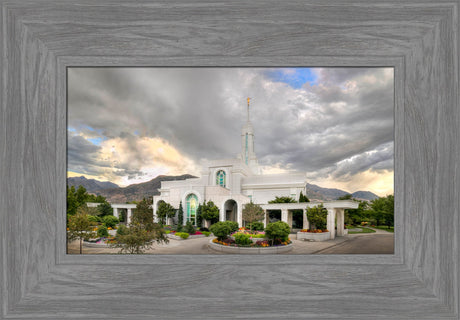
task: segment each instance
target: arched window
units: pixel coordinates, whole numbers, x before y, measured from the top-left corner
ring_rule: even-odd
[[[225,188],[226,186],[226,175],[225,171],[221,170],[219,170],[216,175],[216,185],[217,185],[221,186]]]
[[[189,194],[186,199],[186,221],[190,221],[193,223],[192,224],[196,225],[196,213],[198,206],[198,199],[196,195],[194,194]]]

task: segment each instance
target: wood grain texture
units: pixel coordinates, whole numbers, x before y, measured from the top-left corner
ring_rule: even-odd
[[[401,2],[375,1],[234,1],[144,1],[133,3],[126,1],[19,1],[1,1],[2,40],[0,44],[1,56],[0,164],[1,319],[76,319],[94,317],[105,319],[367,319],[459,319],[459,164],[459,53],[459,1],[405,1]],[[395,68],[395,155],[396,239],[394,255],[281,256],[84,256],[65,255],[66,95],[65,78],[66,66],[133,66],[391,66]]]

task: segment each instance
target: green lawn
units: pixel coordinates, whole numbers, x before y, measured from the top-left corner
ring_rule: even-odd
[[[372,228],[374,228],[384,230],[388,232],[390,232],[394,233],[394,227],[392,227],[388,228],[387,226],[376,226]]]
[[[359,228],[363,231],[349,231],[348,234],[354,234],[371,233],[375,233],[376,231],[369,228],[361,227],[357,227],[355,228]]]

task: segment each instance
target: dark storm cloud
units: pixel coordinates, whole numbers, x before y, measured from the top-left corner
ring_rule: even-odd
[[[263,69],[207,68],[79,68],[69,70],[69,126],[88,137],[119,138],[126,141],[128,160],[118,165],[117,175],[138,176],[144,174],[135,169],[145,162],[137,156],[142,153],[141,145],[135,142],[141,137],[161,138],[170,143],[184,155],[197,162],[202,158],[213,159],[233,157],[240,151],[241,127],[246,119],[246,96],[252,97],[250,109],[255,132],[255,149],[261,165],[277,165],[303,171],[327,172],[336,177],[382,168],[392,168],[391,148],[386,146],[393,141],[393,75],[380,68],[331,68],[317,69],[317,85],[306,84],[300,89],[294,89],[287,84],[268,80]],[[75,157],[68,165],[84,165],[85,161],[90,165],[97,163],[97,149],[78,141],[68,141],[73,144],[69,159]],[[344,166],[339,163],[345,159],[352,159],[353,165]]]

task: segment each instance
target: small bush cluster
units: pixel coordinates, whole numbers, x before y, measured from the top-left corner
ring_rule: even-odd
[[[114,228],[119,222],[118,218],[112,215],[106,215],[108,216],[104,216],[102,219],[103,224],[108,228]]]
[[[280,221],[277,222],[268,224],[266,229],[265,230],[266,237],[272,240],[273,245],[275,241],[277,239],[278,239],[282,242],[283,242],[287,241],[290,233],[290,228],[288,224],[284,222]]]
[[[263,222],[262,222],[256,221],[258,222],[253,222],[251,225],[251,231],[264,231],[264,226]]]
[[[236,233],[234,236],[235,240],[235,243],[238,245],[244,246],[252,244],[252,242],[249,234],[240,233]]]
[[[188,221],[185,226],[184,229],[185,232],[189,234],[194,234],[195,232],[195,228],[192,223],[193,222]]]
[[[120,225],[117,230],[116,236],[120,235],[124,235],[128,234],[129,230],[128,229],[125,225]]]
[[[97,235],[100,237],[108,237],[109,233],[108,235],[108,230],[106,226],[104,225],[103,225],[99,227],[97,231]]]
[[[214,224],[210,227],[210,231],[220,240],[222,241],[226,239],[230,234],[237,231],[238,229],[238,222],[226,221],[224,222],[218,222]]]
[[[189,237],[189,233],[183,232],[176,232],[175,235],[181,237],[183,239],[187,239]]]
[[[89,221],[94,223],[98,223],[102,221],[100,217],[92,215],[88,215],[88,219]]]

